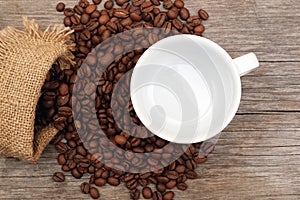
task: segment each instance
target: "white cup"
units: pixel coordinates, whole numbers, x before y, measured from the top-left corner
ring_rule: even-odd
[[[233,60],[225,50],[215,43],[202,37],[191,35],[176,35],[164,39],[151,46],[142,56],[139,60],[132,74],[130,90],[132,102],[137,115],[146,128],[156,135],[164,139],[172,142],[185,144],[204,141],[217,135],[228,125],[235,115],[239,107],[241,96],[241,85],[240,76],[244,75],[251,71],[259,66],[256,56],[252,53],[246,55]]]

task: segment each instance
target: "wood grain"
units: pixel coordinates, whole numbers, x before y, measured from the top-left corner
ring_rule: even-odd
[[[207,162],[198,169],[199,178],[189,182],[189,189],[184,192],[176,191],[176,199],[262,199],[300,199],[300,73],[300,0],[226,0],[208,1],[188,0],[185,5],[195,14],[200,7],[207,10],[211,16],[209,21],[205,22],[207,30],[205,36],[220,44],[235,58],[249,52],[253,52],[257,54],[261,63],[260,68],[242,78],[243,90],[241,105],[237,115],[229,126],[219,137],[216,149]],[[0,159],[0,199],[85,199],[89,197],[80,193],[79,186],[82,180],[75,180],[68,173],[66,182],[61,184],[51,182],[51,175],[56,171],[60,170],[55,160],[57,154],[53,146],[49,146],[36,166],[31,164],[11,159]],[[61,23],[63,18],[55,9],[56,1],[14,0],[8,1],[0,0],[0,29],[8,25],[22,28],[21,16],[25,15],[31,18],[35,18],[44,28],[53,23]],[[101,189],[101,199],[128,199],[128,192],[124,186],[108,187]],[[73,6],[77,0],[65,0],[68,6]]]

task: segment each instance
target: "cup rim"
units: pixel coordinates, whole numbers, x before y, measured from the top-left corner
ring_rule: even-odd
[[[165,38],[154,44],[157,45],[162,41],[168,40],[171,41],[176,40],[180,40],[181,37],[186,37],[200,41],[201,43],[205,45],[204,48],[208,48],[206,47],[209,46],[216,52],[219,53],[222,57],[228,61],[228,69],[226,70],[230,70],[230,74],[232,74],[234,78],[232,81],[233,81],[234,88],[233,97],[233,103],[230,104],[230,108],[226,115],[222,126],[220,126],[221,128],[215,130],[218,130],[213,132],[209,133],[205,139],[205,140],[201,139],[200,141],[195,139],[199,139],[200,137],[189,138],[189,143],[193,143],[202,142],[210,139],[216,136],[220,133],[227,127],[234,117],[239,107],[241,98],[241,93],[242,91],[240,77],[239,73],[234,63],[232,58],[221,46],[214,42],[206,38],[201,37],[189,34],[186,34],[182,35],[176,35]],[[164,135],[160,135],[158,136],[162,138],[169,141],[170,138],[164,137]],[[144,53],[139,61],[139,62],[143,60],[142,58]],[[134,99],[132,99],[133,107],[134,105]],[[182,142],[181,144],[187,144],[183,142]],[[137,114],[140,118],[138,111]],[[227,110],[227,105],[226,108]]]

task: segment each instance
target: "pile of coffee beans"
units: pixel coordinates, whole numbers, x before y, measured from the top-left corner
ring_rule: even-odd
[[[58,12],[64,12],[64,25],[73,29],[72,39],[76,45],[76,65],[71,69],[61,70],[58,63],[54,64],[47,77],[42,92],[37,111],[37,125],[47,125],[53,122],[59,133],[53,141],[59,154],[57,158],[58,164],[62,166],[62,171],[71,173],[73,177],[79,179],[85,174],[90,174],[90,180],[81,184],[81,191],[95,199],[101,197],[98,188],[108,184],[112,186],[118,186],[123,182],[130,192],[130,199],[139,199],[142,195],[145,199],[166,200],[174,199],[173,187],[185,191],[188,187],[187,180],[198,178],[195,170],[198,164],[207,162],[207,155],[213,151],[214,146],[210,143],[186,145],[172,144],[148,132],[144,133],[148,138],[133,137],[134,132],[144,131],[146,129],[134,129],[126,128],[130,120],[139,126],[144,127],[135,113],[130,100],[119,99],[112,105],[111,97],[116,85],[121,78],[134,67],[142,54],[148,47],[162,38],[176,33],[202,35],[205,29],[201,20],[207,20],[209,16],[206,11],[200,9],[196,16],[192,16],[182,0],[131,0],[109,0],[105,2],[94,0],[92,4],[86,0],[80,0],[77,5],[72,8],[67,8],[64,3],[59,3],[56,8]],[[99,75],[91,71],[98,62],[109,66],[105,71],[103,76],[99,76],[99,85],[95,92],[96,106],[98,125],[85,118],[81,119],[81,127],[92,129],[100,125],[106,137],[114,144],[128,152],[141,153],[158,152],[156,159],[141,160],[132,157],[132,161],[142,168],[146,165],[161,166],[161,168],[146,173],[128,173],[128,165],[118,160],[120,152],[105,152],[102,156],[116,165],[123,167],[124,171],[113,169],[99,160],[100,152],[94,151],[99,145],[103,148],[103,141],[100,136],[91,138],[85,141],[80,138],[75,127],[72,107],[79,111],[88,113],[92,108],[85,97],[94,97],[89,85],[78,85],[83,94],[81,100],[72,102],[73,86],[78,77],[77,73],[86,58],[89,65],[85,70],[84,74],[93,79]],[[110,44],[111,51],[100,54],[101,58],[94,58],[92,54],[88,54],[98,45],[104,43],[115,34],[130,30],[140,28],[149,28],[156,27],[161,28],[162,32],[148,33],[146,38],[139,39],[136,35],[136,41],[133,51],[119,57],[110,64],[110,59],[123,50],[124,45]],[[166,167],[164,163],[160,163],[161,158],[170,157],[178,152],[183,152],[179,158]],[[113,113],[112,106],[128,108],[129,116],[121,112]],[[56,172],[53,176],[54,181],[61,182],[65,180],[64,173]],[[129,94],[129,87],[122,87],[121,92],[125,94]],[[120,121],[126,130],[119,127],[116,121]],[[104,8],[99,10],[101,2]],[[155,185],[154,190],[148,186]]]

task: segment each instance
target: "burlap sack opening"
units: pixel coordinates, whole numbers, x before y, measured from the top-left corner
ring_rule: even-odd
[[[18,30],[12,27],[8,27],[0,31],[0,157],[13,157],[29,161],[36,162],[39,158],[42,152],[57,132],[57,130],[51,125],[42,129],[36,134],[34,134],[34,128],[36,108],[40,95],[41,90],[47,74],[52,65],[56,60],[64,66],[72,64],[74,57],[71,52],[75,48],[70,39],[70,34],[73,32],[61,26],[49,26],[45,31],[41,31],[39,25],[32,20],[28,20],[24,18],[25,31]]]

